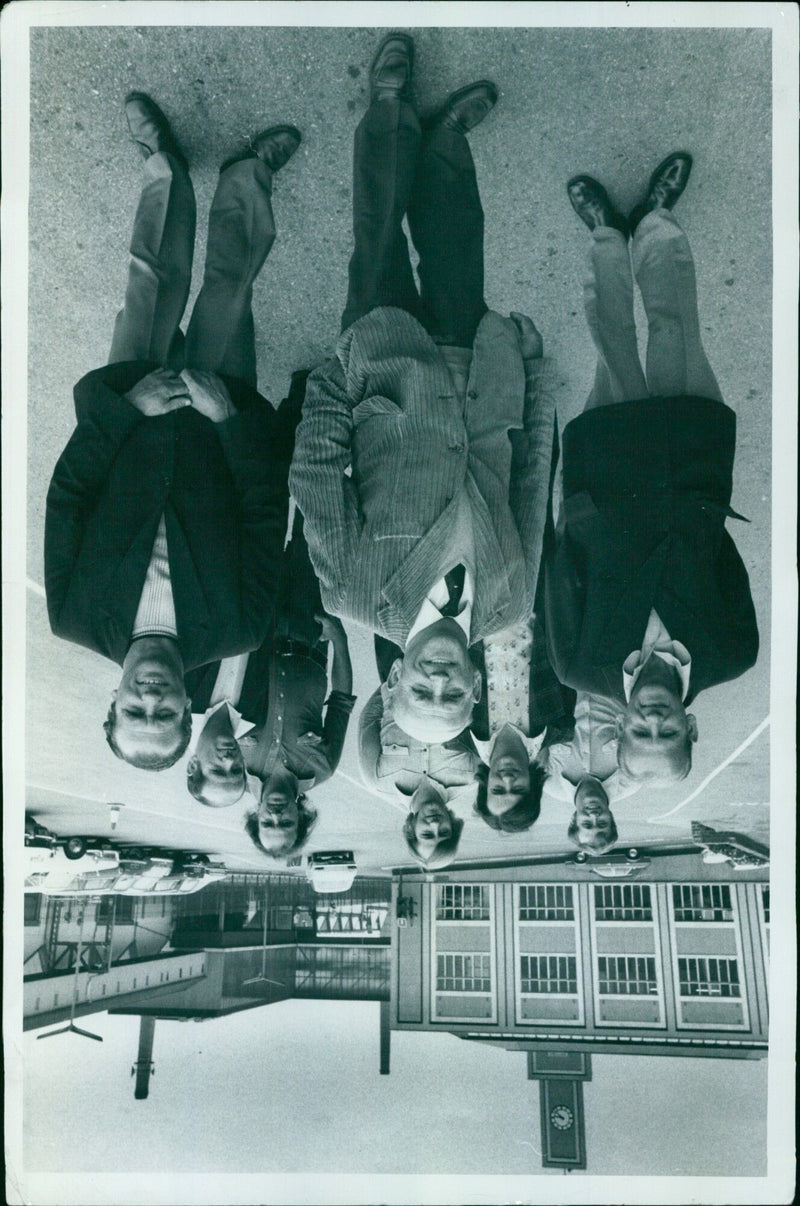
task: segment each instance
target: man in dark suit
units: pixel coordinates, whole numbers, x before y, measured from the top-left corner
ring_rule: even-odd
[[[248,152],[223,164],[211,209],[204,279],[184,341],[179,325],[189,292],[195,227],[195,200],[186,162],[160,109],[145,95],[132,92],[125,102],[129,130],[145,158],[145,181],[136,214],[125,303],[116,322],[108,366],[87,374],[75,387],[76,428],[56,466],[47,497],[45,541],[45,584],[52,631],[118,662],[124,670],[104,728],[116,755],[141,768],[159,770],[174,763],[184,752],[191,732],[190,706],[183,683],[183,670],[258,647],[271,621],[286,524],[291,443],[280,415],[257,393],[252,301],[253,283],[275,238],[271,201],[272,176],[294,152],[301,138],[293,127],[274,127],[255,137]]]
[[[335,356],[310,376],[291,474],[291,490],[305,517],[308,543],[327,612],[362,623],[404,649],[389,677],[395,719],[413,739],[445,743],[468,727],[480,680],[468,657],[468,646],[527,617],[532,609],[538,577],[553,441],[554,409],[541,385],[542,341],[530,318],[514,313],[508,319],[488,310],[483,295],[483,213],[467,136],[495,105],[497,88],[484,80],[455,91],[431,118],[421,123],[410,98],[413,44],[406,34],[391,34],[381,42],[370,72],[370,105],[354,136],[353,244],[347,300]],[[403,222],[406,213],[419,260],[420,290],[415,284]],[[452,614],[445,614],[454,588],[459,595]]]
[[[701,341],[694,266],[688,241],[671,211],[687,184],[692,160],[682,151],[669,156],[653,173],[646,194],[627,220],[615,210],[602,184],[584,175],[568,183],[570,202],[592,232],[590,266],[584,289],[587,321],[599,354],[595,382],[584,413],[565,427],[563,460],[564,501],[556,547],[546,565],[546,613],[551,661],[561,681],[576,690],[608,695],[624,704],[618,727],[619,768],[630,781],[668,782],[688,775],[698,728],[685,706],[702,690],[740,675],[756,662],[759,637],[746,569],[724,524],[727,517],[742,519],[730,508],[736,415],[723,401]],[[634,271],[649,324],[646,375],[639,362],[633,308],[633,285],[627,239],[630,233]]]

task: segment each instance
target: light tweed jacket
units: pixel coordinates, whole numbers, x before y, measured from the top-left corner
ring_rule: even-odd
[[[444,572],[443,560],[455,522],[460,489],[466,488],[473,520],[476,574],[471,637],[473,643],[528,617],[533,609],[550,488],[555,426],[554,403],[541,389],[542,360],[523,361],[516,324],[491,311],[484,316],[476,334],[465,410],[457,401],[450,373],[436,346],[420,324],[404,310],[383,307],[358,320],[340,337],[334,357],[310,376],[290,474],[290,489],[305,519],[305,534],[327,612],[359,622],[402,646],[430,587]]]

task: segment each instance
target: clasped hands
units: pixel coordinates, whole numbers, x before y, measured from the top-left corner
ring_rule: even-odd
[[[168,368],[159,368],[144,377],[125,395],[128,401],[147,417],[157,417],[186,406],[192,406],[212,422],[219,423],[233,416],[236,411],[226,387],[220,378],[214,373],[185,368],[180,374]]]

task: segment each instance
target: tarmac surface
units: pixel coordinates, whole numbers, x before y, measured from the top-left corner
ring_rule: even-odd
[[[141,160],[127,136],[121,100],[132,87],[150,92],[167,113],[190,161],[199,206],[193,302],[204,257],[205,224],[219,164],[266,124],[289,120],[304,132],[300,150],[274,182],[277,241],[256,286],[254,306],[261,391],[276,403],[284,396],[292,370],[317,364],[334,350],[351,244],[351,137],[366,104],[368,66],[380,32],[364,28],[36,28],[31,35],[31,126],[28,453],[27,806],[54,831],[111,834],[108,803],[124,804],[115,837],[224,853],[231,867],[274,869],[249,843],[241,824],[248,799],[228,810],[204,810],[185,791],[183,764],[157,776],[125,766],[107,747],[100,727],[120,671],[112,663],[50,635],[41,589],[44,500],[52,468],[74,426],[71,387],[84,373],[104,363],[125,284],[128,240],[141,177]],[[579,170],[599,177],[625,211],[635,202],[656,163],[672,149],[687,148],[694,156],[693,176],[677,210],[696,257],[702,333],[724,397],[739,415],[733,506],[752,521],[732,528],[749,573],[761,632],[760,662],[744,678],[702,694],[694,707],[701,733],[691,777],[674,789],[638,793],[616,810],[622,845],[688,837],[692,818],[765,837],[769,799],[769,727],[699,793],[664,822],[651,821],[677,807],[758,728],[769,712],[771,439],[771,132],[769,31],[759,30],[424,29],[416,31],[415,89],[422,109],[473,78],[492,77],[500,89],[499,104],[471,138],[486,217],[486,300],[493,309],[531,314],[556,365],[557,407],[561,426],[581,410],[594,373],[593,354],[582,311],[580,281],[588,237],[566,199],[565,181]],[[358,702],[338,774],[313,794],[321,815],[312,848],[352,848],[364,871],[408,862],[400,830],[404,810],[361,786],[355,747],[358,711],[377,684],[370,633],[349,630]],[[567,850],[568,804],[545,797],[540,819],[529,833],[513,838],[493,833],[475,817],[465,827],[459,857],[471,860]]]

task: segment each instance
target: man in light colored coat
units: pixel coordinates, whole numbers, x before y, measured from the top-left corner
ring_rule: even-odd
[[[333,358],[310,376],[289,485],[304,515],[306,535],[326,611],[361,623],[404,648],[388,675],[395,721],[410,735],[434,742],[449,741],[469,725],[473,705],[480,696],[480,674],[469,660],[469,646],[529,616],[535,595],[550,485],[555,409],[541,391],[542,341],[532,321],[517,313],[508,318],[487,310],[483,297],[483,216],[467,134],[496,103],[497,89],[485,80],[458,90],[422,127],[409,97],[413,44],[405,34],[385,37],[371,66],[371,103],[356,132],[354,152],[354,250],[342,333]],[[415,285],[402,223],[405,214],[419,258],[420,291]]]

